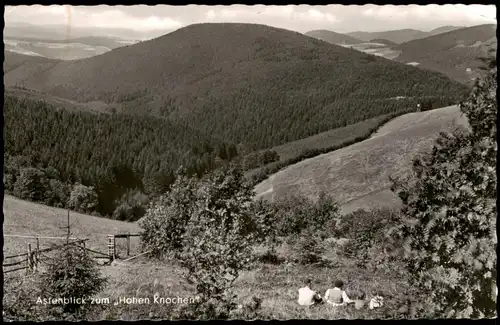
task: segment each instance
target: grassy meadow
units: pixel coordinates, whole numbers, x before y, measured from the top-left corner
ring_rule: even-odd
[[[21,200],[11,196],[7,195],[4,197],[4,244],[3,251],[5,256],[18,254],[26,252],[28,242],[34,248],[36,244],[36,239],[5,236],[10,235],[60,237],[66,236],[67,230],[62,228],[67,226],[67,216],[68,210],[51,207],[44,205]],[[103,218],[91,216],[70,211],[70,219],[71,237],[82,238],[88,238],[87,248],[107,253],[107,234],[128,233],[126,232],[136,233],[141,230],[136,223],[129,223]],[[60,243],[62,239],[40,239],[40,248],[48,247],[52,244]],[[131,237],[131,251],[138,251],[138,237]],[[127,253],[123,248],[125,240],[116,239],[118,252]]]
[[[239,296],[236,302],[241,307],[232,313],[232,318],[245,318],[252,317],[244,310],[254,296],[262,299],[261,309],[254,317],[261,319],[306,319],[373,318],[393,317],[390,306],[401,301],[405,286],[405,272],[393,265],[388,269],[359,269],[355,264],[355,260],[347,258],[341,254],[343,241],[333,240],[324,240],[322,244],[324,250],[322,264],[302,265],[297,262],[297,249],[293,241],[281,240],[277,250],[278,262],[274,263],[259,261],[254,264],[251,270],[241,272],[235,283],[234,292]],[[117,261],[110,265],[100,267],[102,274],[109,279],[108,285],[97,297],[110,299],[112,304],[95,308],[90,317],[96,320],[105,319],[135,320],[140,319],[168,319],[180,305],[145,304],[113,305],[120,297],[148,297],[153,301],[153,294],[158,291],[161,297],[176,297],[187,298],[194,297],[196,290],[183,277],[184,270],[174,261],[166,261],[158,262],[143,256],[124,262]],[[5,209],[5,234],[36,234],[46,236],[64,236],[64,230],[58,228],[65,226],[67,211],[20,200],[6,195],[4,202]],[[309,308],[300,307],[296,302],[298,288],[302,287],[306,278],[314,278],[314,289],[323,295],[337,277],[344,280],[348,294],[356,290],[370,291],[374,289],[379,290],[384,296],[387,308],[371,311],[367,309],[357,310],[352,306],[337,308],[325,305]],[[105,252],[107,248],[106,234],[111,233],[140,231],[138,224],[115,221],[71,212],[72,237],[89,238],[87,247]],[[36,280],[36,276],[25,278],[25,271],[8,273],[3,286],[8,298],[19,281],[26,284]],[[24,252],[29,239],[5,237],[3,252],[7,255]],[[266,249],[262,247],[256,247],[257,254],[264,256]],[[41,246],[45,247],[49,243],[41,241]],[[138,245],[131,244],[133,248],[138,249]]]
[[[412,159],[420,152],[430,149],[434,140],[440,132],[450,131],[453,127],[462,127],[467,125],[457,105],[428,111],[405,114],[392,120],[384,125],[368,139],[329,153],[324,154],[311,158],[290,166],[278,172],[256,186],[257,195],[272,199],[294,194],[313,198],[323,191],[334,197],[345,208],[346,213],[361,208],[384,207],[396,207],[399,201],[397,197],[389,191],[390,183],[389,176],[396,177],[403,175],[410,170]]]
[[[337,254],[337,246],[325,243],[326,252],[323,257],[328,265],[302,265],[292,262],[294,254],[291,246],[284,244],[276,250],[282,262],[278,264],[268,264],[260,262],[251,270],[242,272],[235,283],[234,290],[238,297],[236,302],[241,307],[231,315],[236,319],[246,317],[243,306],[250,304],[254,296],[262,299],[262,304],[257,319],[328,319],[387,318],[398,317],[397,312],[400,302],[404,300],[404,293],[407,288],[405,274],[401,269],[389,269],[385,270],[361,269],[355,266],[355,261]],[[152,303],[114,306],[95,314],[96,319],[106,318],[127,320],[150,319],[169,319],[173,311],[181,306],[176,304],[164,305],[153,303],[153,295],[158,292],[161,297],[172,297],[190,298],[195,296],[195,289],[182,278],[183,269],[172,262],[153,262],[142,260],[102,267],[102,271],[110,280],[108,287],[99,296],[104,298],[109,297],[112,302],[121,297],[149,297]],[[327,305],[321,305],[313,307],[302,307],[297,304],[298,289],[304,286],[303,281],[310,276],[314,281],[313,289],[323,295],[338,277],[346,282],[346,290],[348,294],[361,290],[367,293],[377,289],[384,297],[386,307],[379,310],[370,310],[366,307],[357,311],[353,305],[338,308]]]
[[[343,127],[337,128],[302,139],[286,143],[282,145],[271,148],[273,150],[277,152],[280,157],[280,161],[291,159],[301,154],[306,150],[327,148],[325,147],[340,145],[347,141],[351,141],[360,136],[363,136],[366,131],[379,126],[386,118],[388,114],[380,116]]]

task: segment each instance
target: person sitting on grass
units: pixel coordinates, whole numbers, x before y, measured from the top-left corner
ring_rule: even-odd
[[[320,295],[312,289],[312,281],[311,279],[307,279],[305,283],[305,287],[299,289],[298,292],[299,290],[298,304],[304,306],[310,306],[316,304],[322,303],[322,299]]]
[[[369,309],[371,309],[371,310],[375,308],[383,307],[384,303],[384,298],[382,297],[380,292],[376,290],[373,290],[371,293],[372,298],[370,300],[369,305]]]
[[[334,283],[334,288],[332,289],[328,289],[325,293],[324,300],[328,303],[333,306],[341,306],[352,303],[354,302],[348,297],[346,293],[343,289],[344,285],[342,281],[337,279]]]

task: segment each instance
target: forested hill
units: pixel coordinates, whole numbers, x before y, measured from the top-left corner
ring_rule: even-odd
[[[3,68],[5,74],[13,72],[9,78],[14,78],[14,79],[33,76],[37,73],[32,69],[40,70],[44,68],[49,68],[59,62],[59,60],[49,59],[44,57],[38,56],[30,56],[17,53],[6,50],[4,53],[4,57]],[[12,70],[16,70],[15,72]]]
[[[472,78],[477,77],[476,71],[484,63],[478,58],[488,56],[488,50],[497,48],[496,30],[497,26],[494,24],[486,24],[456,30],[416,40],[401,44],[392,49],[401,51],[400,56],[395,60],[404,63],[411,62],[415,62],[419,63],[419,67],[430,69],[443,73],[461,82],[470,82]]]
[[[466,26],[451,26],[447,25],[449,26],[442,26],[434,29],[428,32],[429,35],[428,36],[436,35],[464,28],[468,27]]]
[[[92,58],[47,65],[33,73],[22,65],[6,73],[4,79],[7,86],[19,86],[78,101],[101,101],[117,105],[117,112],[155,114],[170,118],[173,122],[182,121],[197,129],[234,143],[242,143],[251,150],[271,147],[383,114],[405,110],[424,97],[432,97],[444,106],[456,102],[468,89],[442,75],[327,43],[296,32],[261,25],[225,23],[192,25],[155,39],[119,48]]]
[[[141,116],[94,114],[86,112],[73,112],[54,108],[42,102],[17,98],[7,95],[4,104],[5,129],[4,134],[5,166],[4,173],[4,185],[7,192],[23,199],[41,202],[54,206],[66,207],[71,192],[76,183],[94,187],[97,202],[86,202],[87,207],[71,207],[85,213],[97,212],[103,215],[113,215],[120,219],[133,219],[139,217],[139,211],[128,211],[125,216],[117,214],[117,208],[134,210],[137,197],[145,194],[153,196],[164,192],[173,181],[173,173],[181,165],[185,165],[187,173],[200,175],[237,156],[236,146],[216,139],[207,134],[192,129],[186,124],[174,124],[163,119]]]

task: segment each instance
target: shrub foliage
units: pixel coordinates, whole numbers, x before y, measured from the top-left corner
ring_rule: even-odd
[[[234,296],[231,292],[232,285],[241,270],[249,267],[254,260],[253,246],[259,242],[258,237],[263,231],[259,231],[257,219],[253,217],[252,187],[244,179],[240,170],[230,167],[217,171],[198,181],[187,177],[180,171],[168,197],[163,197],[150,208],[141,224],[144,229],[142,238],[143,248],[151,250],[159,257],[171,251],[173,255],[187,271],[186,278],[195,285],[201,302],[207,308],[216,310],[217,318],[228,318],[231,310],[235,308]]]
[[[461,104],[461,110],[467,117],[472,132],[467,133],[455,131],[451,134],[442,134],[437,141],[431,153],[414,161],[412,178],[395,181],[394,190],[404,202],[403,212],[408,220],[400,228],[399,234],[405,242],[405,260],[413,275],[412,284],[420,289],[428,317],[455,317],[459,318],[480,317],[493,317],[496,313],[496,190],[496,155],[497,151],[496,130],[497,103],[496,98],[496,64],[492,64],[490,73],[485,79],[478,81],[469,98]]]

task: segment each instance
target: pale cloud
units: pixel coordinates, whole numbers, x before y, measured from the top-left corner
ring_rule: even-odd
[[[220,15],[225,18],[234,18],[239,16],[243,13],[241,11],[237,10],[231,10],[224,9],[220,11]]]
[[[375,15],[375,12],[373,8],[369,8],[365,10],[364,9],[363,14],[364,16],[368,16],[370,17]]]
[[[396,6],[391,5],[388,5],[384,6],[380,6],[378,9],[378,16],[383,19],[400,19],[400,17],[399,12],[401,8],[397,8]]]
[[[310,16],[314,19],[322,19],[324,18],[324,14],[321,12],[315,9],[310,9],[308,12],[309,16]]]
[[[341,33],[360,30],[365,31],[379,31],[409,28],[429,30],[446,25],[469,26],[491,23],[496,23],[496,9],[494,5],[429,5],[425,6],[411,5],[398,6],[390,5],[379,6],[375,5],[352,6],[336,5],[317,6],[303,5],[269,6],[262,5],[200,6],[196,5],[180,6],[170,6],[166,5],[150,6],[141,5],[133,6],[67,6],[35,6],[7,6],[4,17],[6,25],[23,22],[39,25],[50,24],[66,24],[71,20],[71,26],[79,27],[114,28],[126,28],[144,32],[151,31],[151,35],[170,31],[193,23],[212,22],[234,22],[263,24],[303,32],[315,29],[327,29]]]
[[[106,10],[99,13],[91,14],[81,13],[76,9],[77,14],[73,23],[76,26],[93,26],[101,28],[121,28],[125,26],[129,26],[134,29],[141,31],[150,31],[168,29],[177,29],[184,25],[180,22],[168,17],[160,17],[153,15],[143,18],[138,18],[128,15],[122,11],[114,9]]]
[[[264,6],[260,5],[262,6],[258,6],[258,10],[259,10],[257,14],[260,14],[265,16],[278,17],[290,17],[293,13],[295,9],[293,5],[281,6]]]
[[[114,7],[109,7],[97,13],[90,13],[80,10],[81,6],[58,6],[54,5],[48,6],[17,6],[6,12],[4,18],[7,25],[10,22],[21,22],[47,24],[70,24],[71,27],[86,27],[91,26],[99,28],[122,28],[125,26],[138,31],[149,31],[169,29],[176,29],[182,27],[183,23],[169,17],[162,17],[158,16],[153,13],[147,17],[135,17],[131,14],[118,9],[114,9]],[[21,17],[15,15],[22,13]]]
[[[301,11],[297,11],[293,13],[292,18],[298,23],[302,22],[309,23],[319,24],[328,23],[335,23],[340,21],[336,16],[328,12],[322,10],[320,9],[312,8],[308,10],[300,12]]]
[[[216,17],[216,14],[214,10],[209,10],[206,14],[206,18],[208,19],[212,19]]]

